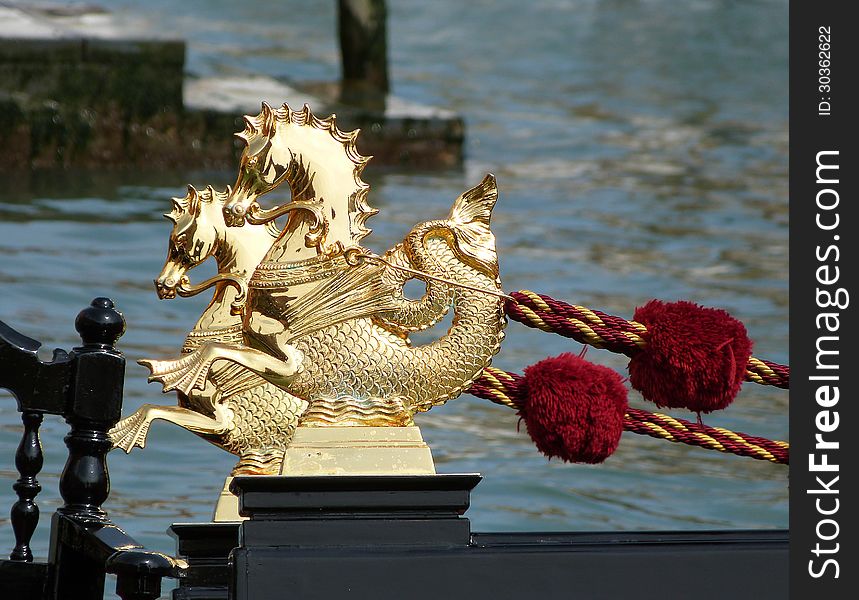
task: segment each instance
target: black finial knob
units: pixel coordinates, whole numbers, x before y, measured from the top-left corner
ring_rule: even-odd
[[[80,335],[84,345],[97,345],[105,347],[112,347],[125,331],[125,320],[121,313],[115,310],[113,302],[109,298],[100,297],[94,299],[90,306],[80,312],[75,320],[75,327]]]

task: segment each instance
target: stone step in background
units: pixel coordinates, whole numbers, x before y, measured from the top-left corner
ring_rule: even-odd
[[[340,103],[337,83],[293,84],[252,74],[213,79],[196,79],[184,73],[186,42],[176,39],[141,38],[132,21],[116,19],[102,8],[90,5],[45,6],[0,0],[0,171],[58,167],[109,168],[235,168],[240,149],[231,136],[243,128],[241,114],[258,114],[262,99],[275,106],[286,102],[295,108],[307,103],[319,117],[336,112],[341,130],[362,129],[358,150],[374,157],[374,164],[437,168],[458,167],[462,161],[464,120],[449,111],[413,104],[389,95],[363,107]]]

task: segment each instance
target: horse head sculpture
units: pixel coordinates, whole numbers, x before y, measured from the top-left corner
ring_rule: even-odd
[[[243,229],[228,228],[223,217],[223,206],[231,193],[228,187],[226,192],[215,191],[210,185],[200,193],[193,186],[189,186],[184,198],[172,198],[172,211],[163,215],[174,224],[169,238],[167,258],[161,272],[154,282],[158,296],[162,299],[172,299],[178,295],[186,297],[195,295],[219,283],[212,303],[222,301],[227,287],[232,286],[235,290],[230,302],[232,314],[238,315],[246,294],[246,283],[264,254],[280,233],[273,221],[263,226],[253,225]],[[213,256],[218,264],[218,275],[198,285],[191,285],[187,272]],[[228,319],[236,322],[240,319]]]
[[[370,158],[359,155],[355,144],[357,132],[343,132],[336,125],[336,117],[317,118],[306,104],[303,110],[295,111],[285,105],[275,110],[263,102],[260,114],[254,117],[245,116],[246,129],[235,135],[245,143],[237,179],[224,209],[224,221],[231,226],[241,226],[245,223],[264,223],[292,211],[284,230],[283,243],[295,246],[294,254],[288,258],[293,261],[316,257],[320,253],[333,254],[345,247],[356,245],[371,231],[365,227],[366,220],[377,212],[366,203],[369,187],[360,176]],[[289,186],[292,198],[289,204],[268,210],[261,209],[257,199],[286,182]]]
[[[162,299],[174,298],[177,294],[177,288],[183,285],[187,286],[187,272],[215,253],[218,239],[217,217],[210,208],[217,193],[210,187],[204,191],[204,200],[201,195],[193,186],[189,186],[185,198],[172,198],[172,211],[163,215],[174,224],[170,235],[167,259],[161,272],[154,282],[158,296]]]

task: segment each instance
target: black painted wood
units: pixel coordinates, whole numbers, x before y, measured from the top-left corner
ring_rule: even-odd
[[[56,572],[50,597],[59,599],[68,597],[79,598],[102,598],[105,572],[117,575],[117,594],[125,600],[151,600],[159,597],[162,577],[179,577],[181,570],[174,559],[160,553],[149,551],[117,526],[108,520],[79,519],[57,511],[53,516],[52,529],[52,563]]]
[[[235,478],[232,489],[240,495],[241,510],[251,518],[239,525],[241,545],[230,553],[233,569],[230,599],[255,600],[287,596],[307,600],[339,598],[372,599],[480,599],[554,597],[587,598],[725,598],[781,599],[786,596],[788,536],[786,531],[646,532],[471,534],[462,513],[468,505],[468,494],[477,481],[476,476],[430,476],[407,478]],[[412,511],[406,509],[418,489],[422,499]],[[465,499],[450,495],[458,491]]]
[[[124,600],[157,600],[161,595],[161,585],[163,577],[178,577],[178,571],[174,563],[162,554],[143,550],[135,550],[126,549],[115,552],[105,562],[106,572],[117,575],[116,593]]]
[[[15,461],[20,477],[12,486],[18,497],[11,510],[10,519],[16,542],[10,556],[11,561],[32,562],[33,558],[30,542],[39,520],[39,509],[34,499],[42,489],[36,478],[42,467],[43,457],[39,436],[39,427],[45,414],[62,414],[72,370],[72,361],[63,350],[54,350],[52,361],[46,363],[40,360],[37,353],[42,343],[21,334],[0,320],[0,387],[10,390],[16,399],[24,427],[22,438],[16,452]],[[39,570],[27,569],[25,580]],[[5,572],[11,572],[14,567],[8,567]]]
[[[341,514],[351,517],[361,513],[390,516],[419,514],[429,518],[433,515],[452,516],[464,513],[469,508],[470,492],[482,480],[478,474],[451,474],[432,476],[327,476],[305,477],[273,476],[247,476],[233,478],[230,490],[239,496],[240,514],[255,517],[259,520],[268,520],[304,518],[325,518]]]
[[[0,320],[0,387],[9,390],[16,397],[19,412],[27,411],[58,415],[64,414],[66,406],[67,391],[72,377],[72,361],[64,350],[55,349],[50,363],[39,360],[37,353],[41,343],[18,332]]]
[[[70,419],[72,429],[64,439],[69,452],[67,462],[60,479],[60,493],[65,503],[59,510],[74,519],[87,521],[91,520],[100,521],[106,519],[106,514],[101,506],[109,495],[109,479],[105,457],[111,447],[111,443],[103,424],[95,423],[86,424],[74,419]]]
[[[713,531],[550,532],[472,533],[470,543],[461,547],[393,546],[374,548],[371,538],[351,547],[291,545],[292,539],[281,539],[276,546],[259,546],[235,563],[236,576],[261,577],[279,591],[277,595],[255,587],[255,600],[284,597],[307,598],[433,597],[468,598],[558,597],[581,598],[726,598],[785,598],[787,535],[785,530]],[[239,523],[175,524],[170,530],[178,542],[178,552],[190,561],[189,575],[174,593],[174,600],[227,600],[232,548],[239,545]],[[410,563],[431,564],[436,561],[431,570],[400,577],[400,568],[411,569]],[[471,567],[483,561],[482,575]],[[402,555],[405,568],[397,563]],[[675,577],[676,569],[687,570]],[[258,561],[248,567],[246,561]]]
[[[338,598],[385,600],[408,598],[415,600],[459,599],[480,600],[523,598],[619,599],[624,598],[664,600],[722,600],[726,597],[751,600],[782,600],[787,597],[787,534],[782,531],[778,540],[721,540],[713,545],[704,533],[687,533],[687,540],[661,541],[658,536],[642,535],[635,544],[618,545],[610,539],[606,542],[577,543],[573,535],[569,544],[542,545],[535,539],[532,544],[440,547],[250,547],[233,554],[236,581],[233,599],[239,600],[289,597],[304,600],[327,600]]]
[[[29,545],[39,519],[39,509],[34,499],[42,489],[36,478],[43,465],[43,455],[38,430],[43,418],[42,414],[30,411],[23,411],[22,416],[24,432],[15,457],[16,467],[21,476],[12,487],[19,498],[12,506],[10,518],[16,540],[16,544],[10,555],[10,560],[32,562],[33,555]]]
[[[89,600],[103,597],[105,573],[117,575],[117,592],[123,600],[153,600],[159,597],[162,577],[179,577],[184,571],[175,560],[162,554],[148,551],[110,521],[101,506],[108,497],[110,486],[106,455],[112,446],[107,432],[118,421],[121,411],[125,358],[113,347],[125,328],[124,319],[108,298],[96,298],[76,319],[75,325],[83,343],[69,354],[55,349],[53,360],[47,363],[39,360],[37,354],[40,344],[0,322],[0,386],[13,391],[24,423],[24,434],[16,456],[16,464],[21,476],[13,486],[19,497],[12,510],[12,522],[17,542],[10,561],[0,561],[0,591],[21,599]],[[53,515],[49,563],[33,563],[29,543],[39,515],[35,499],[40,489],[36,476],[42,467],[42,455],[38,432],[44,414],[62,415],[71,427],[65,439],[69,454],[60,482],[60,492],[65,504]]]
[[[45,588],[48,577],[48,563],[39,562],[0,561],[0,598],[19,600],[43,600],[47,597]]]
[[[57,598],[76,596],[82,600],[94,600],[103,596],[105,572],[104,558],[82,550],[72,535],[77,532],[68,522],[84,525],[107,523],[107,516],[101,506],[108,496],[110,487],[106,459],[111,443],[107,432],[120,416],[125,359],[113,346],[124,331],[124,321],[109,299],[97,298],[77,316],[75,326],[83,342],[82,346],[74,348],[70,355],[75,364],[74,377],[71,384],[68,409],[64,415],[71,428],[64,441],[70,453],[60,478],[59,491],[65,503],[54,518],[50,561],[54,566],[53,592]]]
[[[179,580],[179,587],[174,590],[173,600],[228,600],[228,592],[232,573],[230,555],[233,549],[239,546],[239,523],[181,523],[172,525],[168,531],[177,541],[177,554],[187,560],[189,567],[186,577]]]

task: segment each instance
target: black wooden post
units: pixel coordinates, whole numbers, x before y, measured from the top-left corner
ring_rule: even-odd
[[[342,93],[345,100],[364,100],[377,96],[384,96],[389,90],[387,50],[387,13],[385,0],[338,0],[338,23],[342,69]]]
[[[113,346],[126,329],[122,315],[115,310],[112,301],[106,298],[97,298],[77,316],[75,326],[83,341],[83,346],[73,349],[71,356],[76,362],[74,383],[71,391],[72,405],[68,421],[72,429],[65,439],[70,454],[60,480],[60,492],[66,504],[59,511],[78,520],[103,520],[106,516],[100,505],[108,498],[110,488],[105,456],[112,446],[108,431],[120,418],[124,377],[125,359]]]
[[[65,439],[69,455],[60,480],[60,493],[65,503],[54,516],[50,561],[55,567],[54,598],[100,599],[103,595],[105,564],[68,542],[76,538],[76,527],[97,528],[106,521],[106,515],[101,506],[108,496],[110,487],[105,456],[112,446],[107,430],[120,418],[125,359],[113,346],[125,329],[124,319],[108,298],[97,298],[77,316],[75,326],[84,343],[69,354],[75,365],[75,373],[69,396],[72,405],[66,416],[71,428]]]

